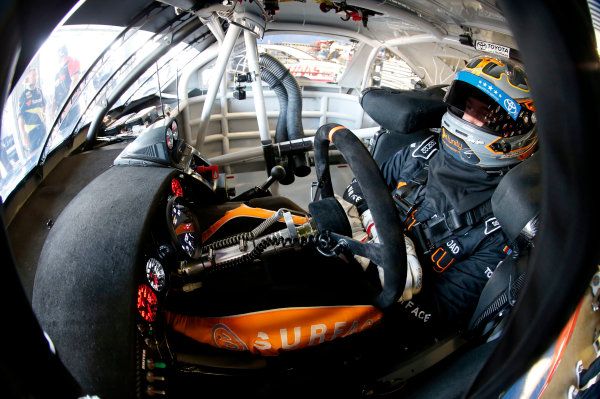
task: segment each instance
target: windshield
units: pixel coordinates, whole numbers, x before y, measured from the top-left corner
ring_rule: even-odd
[[[119,33],[120,29],[100,26],[80,26],[78,27],[64,27],[54,32],[48,40],[44,43],[11,93],[3,110],[1,131],[0,166],[0,196],[4,200],[21,180],[37,165],[42,149],[56,118],[61,111],[70,94],[85,72],[92,64],[98,55]],[[76,111],[77,104],[69,104],[68,108],[72,108]],[[65,124],[70,124],[71,120],[64,120]]]
[[[371,66],[369,84],[370,87],[386,87],[394,89],[407,90],[413,89],[421,80],[414,72],[407,63],[389,50],[381,47],[378,51],[374,61]]]
[[[159,46],[161,35],[137,29],[128,30],[120,27],[80,26],[63,26],[56,30],[42,46],[11,93],[3,110],[0,156],[0,195],[4,202],[15,188],[38,164],[43,163],[48,154],[75,132],[90,122],[112,92],[137,64]],[[191,45],[181,43],[173,48],[144,73],[120,98],[115,107],[125,104],[147,95],[156,93],[173,82],[178,71],[200,53]],[[174,85],[172,92],[177,93]]]
[[[337,83],[342,75],[348,62],[352,57],[356,43],[328,37],[295,34],[267,35],[258,44],[259,52],[264,52],[273,56],[283,63],[298,80],[301,85],[303,81],[309,80],[315,82]]]

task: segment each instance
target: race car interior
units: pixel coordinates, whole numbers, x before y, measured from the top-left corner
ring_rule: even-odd
[[[395,308],[406,286],[407,262],[403,228],[395,201],[379,169],[383,161],[401,149],[440,134],[448,83],[472,56],[495,50],[525,62],[502,14],[519,15],[517,2],[506,1],[506,11],[488,1],[442,7],[427,0],[431,15],[412,1],[389,2],[271,1],[131,1],[120,15],[104,16],[102,0],[83,1],[63,22],[66,32],[84,24],[124,26],[91,61],[63,104],[58,106],[41,149],[28,153],[13,139],[9,158],[28,172],[2,167],[2,206],[11,239],[29,243],[11,248],[23,266],[18,271],[41,334],[49,377],[63,382],[53,389],[66,397],[188,397],[192,395],[264,397],[298,396],[425,397],[440,389],[450,397],[498,393],[499,384],[512,383],[518,375],[509,374],[489,383],[476,377],[493,375],[488,359],[498,360],[506,346],[504,336],[518,336],[512,324],[522,302],[530,306],[536,297],[526,288],[545,255],[536,252],[545,208],[544,147],[506,173],[491,198],[492,211],[512,247],[485,286],[467,329],[407,340],[402,339],[412,325],[397,317]],[[379,232],[378,241],[357,241],[338,197],[355,177]],[[412,45],[431,42],[432,65],[406,77],[409,86],[388,88],[383,63],[405,54],[422,61]],[[560,302],[563,315],[530,357],[540,355],[572,312],[574,301]],[[305,22],[314,31],[309,42],[294,46],[285,43],[291,33],[302,33]],[[42,233],[31,228],[38,208],[47,207]],[[413,317],[424,323],[430,315],[415,307]],[[569,291],[580,298],[587,281]],[[522,361],[513,373],[522,373],[531,360]],[[572,276],[590,278],[589,267]],[[283,44],[267,38],[282,34]],[[336,40],[318,40],[326,32]],[[527,24],[515,25],[516,32],[526,30]],[[477,11],[477,23],[466,24]],[[395,38],[389,30],[407,33]],[[516,323],[522,328],[525,310]],[[536,47],[526,41],[521,49]]]
[[[66,291],[60,303],[47,300],[57,294],[46,293],[63,278],[64,268],[53,279],[50,267],[67,261],[66,245],[81,248],[82,232],[60,222],[71,219],[72,213],[95,220],[99,215],[86,209],[90,199],[105,191],[107,185],[118,191],[141,179],[161,184],[151,190],[146,184],[135,187],[137,207],[146,203],[152,211],[141,225],[150,224],[138,237],[118,237],[119,246],[111,250],[115,236],[103,244],[93,232],[82,240],[89,243],[84,258],[104,260],[106,251],[120,253],[123,244],[142,248],[135,258],[136,270],[128,283],[137,286],[135,328],[139,342],[137,358],[153,376],[147,386],[181,395],[191,388],[184,382],[193,375],[237,375],[245,384],[229,388],[234,393],[265,389],[264,395],[277,394],[283,387],[309,379],[313,385],[316,373],[325,375],[328,388],[356,393],[357,386],[350,380],[361,381],[364,386],[377,375],[385,375],[377,389],[396,389],[391,381],[404,380],[419,372],[414,359],[422,359],[421,351],[426,347],[434,359],[419,366],[426,368],[448,355],[448,345],[457,348],[466,344],[480,344],[497,326],[500,314],[510,306],[510,297],[503,301],[498,298],[510,286],[514,297],[519,285],[506,285],[510,278],[517,280],[525,274],[514,266],[498,285],[495,292],[485,297],[495,302],[481,305],[470,333],[436,337],[436,342],[419,342],[394,348],[391,337],[400,335],[398,322],[387,322],[378,309],[386,309],[398,296],[398,287],[404,287],[401,265],[405,256],[397,250],[402,236],[397,223],[387,226],[389,220],[397,220],[396,209],[365,145],[346,129],[334,133],[334,144],[343,153],[363,187],[368,202],[384,196],[390,202],[378,201],[373,217],[382,227],[382,244],[364,244],[352,239],[347,219],[338,202],[332,198],[328,155],[329,132],[340,125],[324,125],[315,136],[315,161],[323,198],[309,204],[310,213],[288,199],[272,196],[267,186],[286,174],[278,164],[265,182],[229,199],[223,176],[194,148],[177,136],[177,119],[160,120],[123,150],[110,170],[86,187],[57,220],[47,241],[38,271],[33,305],[61,326],[61,317],[72,317],[62,309],[84,299]],[[496,212],[507,216],[501,222],[513,229],[515,236],[537,215],[536,168],[516,167],[498,190],[498,196],[512,194],[497,201]],[[324,332],[322,313],[314,310],[302,316],[301,328],[312,329],[287,342],[277,343],[268,327],[255,320],[240,320],[234,334],[230,329],[233,315],[267,312],[266,319],[277,317],[267,310],[316,307],[336,316],[337,325]],[[390,275],[384,268],[387,291],[382,291],[377,272],[370,270],[367,278],[351,255],[366,256],[379,266],[395,265]],[[210,320],[209,332],[190,334],[190,328],[178,321],[181,314],[195,317],[186,321]],[[137,218],[128,206],[121,213],[105,219],[106,224],[133,223]],[[85,274],[94,281],[105,278],[103,269],[78,266],[69,275]],[[350,320],[334,313],[342,305],[363,305],[367,313],[355,313]],[[125,198],[95,200],[97,212],[103,213]],[[87,288],[85,300],[95,302],[100,293]],[[207,391],[224,392],[222,385],[205,383]],[[244,321],[256,338],[244,341]],[[407,92],[397,92],[389,98],[397,102]],[[286,327],[284,314],[276,328]],[[525,209],[521,218],[514,217],[517,209]],[[312,340],[325,343],[311,348]],[[411,364],[410,372],[398,365]],[[290,320],[298,320],[299,314],[290,314]],[[395,253],[385,254],[386,248],[396,249]],[[110,314],[122,306],[115,303]],[[141,163],[145,168],[129,167]],[[166,164],[169,168],[151,168]],[[370,364],[366,374],[363,364]],[[408,91],[413,101],[416,95]],[[533,198],[523,198],[526,192]]]
[[[292,383],[300,393],[305,380],[310,382],[306,389],[313,390],[317,374],[325,376],[326,389],[355,395],[358,389],[377,389],[380,394],[397,388],[395,381],[404,381],[437,362],[461,346],[480,344],[492,333],[511,305],[511,298],[499,299],[509,286],[514,298],[525,273],[513,264],[517,250],[510,258],[507,274],[490,281],[495,291],[484,298],[492,303],[480,304],[471,331],[408,344],[397,339],[403,326],[396,319],[388,322],[381,311],[397,300],[405,283],[406,256],[403,252],[402,235],[395,206],[375,162],[364,144],[349,130],[338,124],[325,124],[318,129],[312,146],[301,145],[298,151],[290,141],[278,143],[278,155],[265,164],[274,164],[266,181],[241,193],[233,193],[217,167],[181,137],[178,118],[160,118],[122,151],[108,171],[85,188],[56,221],[47,240],[36,277],[34,307],[61,326],[69,326],[59,318],[72,316],[62,310],[83,299],[63,289],[60,303],[54,302],[56,279],[62,279],[67,261],[77,268],[68,272],[73,278],[102,279],[105,272],[100,268],[87,268],[66,259],[72,255],[62,249],[66,245],[81,250],[82,240],[89,243],[85,258],[103,260],[107,251],[120,253],[122,244],[141,248],[135,256],[136,270],[129,282],[137,287],[136,310],[137,358],[153,376],[143,391],[159,390],[183,396],[197,380],[189,376],[236,376],[245,383],[228,388],[236,395],[249,389],[273,396]],[[382,116],[377,120],[383,129],[405,128],[410,135],[386,135],[374,144],[372,152],[394,151],[418,139],[440,123],[443,100],[431,92],[372,89],[362,94],[362,105],[366,110],[402,108],[404,115],[391,121]],[[381,232],[380,243],[363,243],[352,239],[347,217],[334,195],[330,172],[329,147],[331,139],[360,183]],[[109,186],[136,199],[136,206],[151,210],[140,225],[139,237],[119,237],[120,246],[110,249],[116,237],[112,235],[103,246],[96,234],[82,238],[82,232],[60,222],[79,215],[94,220],[125,198],[95,199],[96,211],[87,210],[90,198],[98,198]],[[513,229],[515,239],[539,211],[536,186],[539,170],[525,166],[513,169],[497,193],[508,197],[495,202],[495,213],[507,215],[502,223]],[[307,150],[313,150],[318,185],[306,210],[287,198],[272,195],[268,187],[286,177],[286,158],[292,155],[304,158]],[[363,271],[352,255],[365,256],[384,270],[385,290],[375,269]],[[104,221],[108,224],[130,223],[139,218],[127,207]],[[292,325],[301,331],[294,339],[280,334],[282,328]],[[274,315],[278,309],[310,309],[306,314]],[[221,383],[206,383],[206,392],[224,393]],[[361,309],[347,316],[334,313],[341,307]],[[190,324],[208,320],[206,331],[190,328]],[[422,350],[428,349],[433,360],[422,362]],[[57,264],[64,265],[54,279],[50,268]],[[323,324],[323,314],[336,319],[333,325]],[[141,180],[152,182],[152,189],[145,184],[122,187]],[[86,291],[86,300],[96,301],[97,293]],[[267,321],[274,318],[282,319],[274,330]],[[256,312],[265,316],[258,321],[248,317]],[[524,209],[520,218],[514,215],[518,209]],[[381,376],[375,386],[367,385]]]

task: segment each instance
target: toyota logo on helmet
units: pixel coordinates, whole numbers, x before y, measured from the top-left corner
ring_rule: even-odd
[[[442,119],[443,134],[441,138],[442,148],[456,158],[466,163],[487,168],[501,168],[513,165],[528,157],[535,149],[537,142],[537,134],[535,109],[525,73],[522,66],[512,61],[502,61],[488,57],[479,57],[469,62],[463,70],[458,72],[445,97],[445,102],[450,106]]]
[[[507,99],[504,101],[504,105],[507,110],[510,113],[508,114],[513,114],[516,112],[517,108],[514,102],[511,99]]]

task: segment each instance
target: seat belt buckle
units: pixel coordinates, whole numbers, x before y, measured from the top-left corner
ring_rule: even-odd
[[[394,193],[393,197],[397,206],[402,213],[406,215],[410,215],[411,213],[415,208],[414,204],[409,203],[408,201],[401,197],[401,195]]]
[[[423,255],[428,255],[435,249],[433,245],[429,242],[423,229],[423,225],[418,222],[411,225],[410,231],[414,232],[414,236],[418,244],[423,251]]]

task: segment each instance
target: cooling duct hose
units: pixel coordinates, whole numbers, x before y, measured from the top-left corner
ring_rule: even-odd
[[[259,57],[259,64],[262,70],[269,71],[284,86],[287,96],[286,127],[288,140],[300,139],[304,138],[304,134],[302,126],[302,100],[301,91],[297,81],[289,71],[279,60],[268,54],[262,53]],[[306,159],[303,155],[292,155],[294,174],[299,177],[307,176],[310,172],[310,166],[307,164]]]
[[[276,128],[275,142],[279,143],[288,140],[287,125],[287,113],[288,99],[287,92],[281,81],[269,70],[261,66],[261,79],[268,84],[270,88],[274,91],[279,101],[280,112]]]
[[[276,128],[275,141],[277,143],[288,141],[287,122],[288,96],[287,91],[280,80],[268,69],[261,65],[260,66],[262,80],[268,84],[270,88],[274,91],[279,101],[280,111]],[[295,182],[293,162],[289,155],[285,177],[278,182],[284,185],[288,185]],[[268,170],[269,168],[274,165],[267,165]]]

